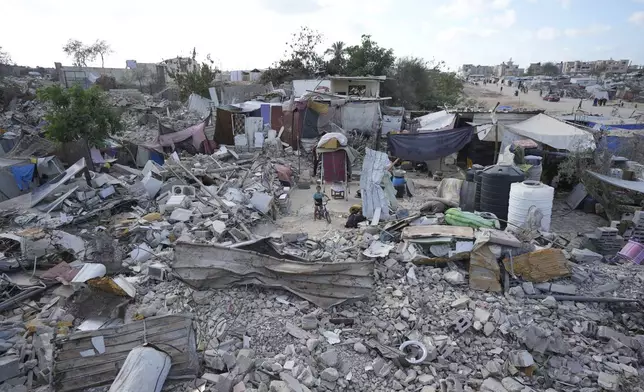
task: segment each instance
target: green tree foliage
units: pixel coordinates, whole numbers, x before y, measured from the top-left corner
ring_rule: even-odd
[[[102,40],[97,40],[95,43],[90,46],[91,50],[99,56],[100,56],[101,60],[101,67],[104,68],[104,57],[108,55],[109,54],[113,53],[113,51],[111,47],[106,41]]]
[[[3,51],[1,45],[0,48],[0,65],[8,65],[12,64],[12,61],[10,56],[8,52]]]
[[[536,76],[541,74],[541,64],[539,63],[535,63],[537,64],[531,64],[526,71],[526,75],[529,76]]]
[[[220,71],[214,64],[214,62],[208,54],[206,60],[200,66],[193,68],[187,68],[186,71],[180,70],[176,72],[169,72],[169,74],[176,82],[178,86],[181,99],[186,100],[193,92],[204,97],[209,97],[209,88],[213,86],[216,76]],[[193,48],[192,55],[192,60],[196,61],[196,48]]]
[[[322,35],[317,31],[304,26],[297,33],[293,33],[291,42],[286,42],[287,48],[284,54],[284,58],[276,63],[262,74],[259,82],[264,83],[272,82],[275,86],[291,80],[312,78],[323,66],[323,58],[318,54],[317,49],[322,41]]]
[[[380,96],[392,96],[394,106],[403,106],[408,109],[415,110],[435,110],[445,105],[454,105],[459,101],[463,87],[462,81],[453,73],[442,71],[443,63],[431,64],[420,58],[406,57],[398,60],[389,73],[388,78],[384,83]]]
[[[543,75],[548,76],[555,76],[559,75],[560,72],[558,66],[551,62],[547,62],[543,64],[542,63],[541,70]]]
[[[330,54],[331,58],[326,64],[326,73],[330,75],[342,75],[345,69],[347,60],[346,57],[347,49],[345,43],[341,41],[339,41],[332,44],[332,46],[325,51],[325,55],[329,56]]]
[[[112,109],[104,92],[97,86],[88,89],[84,89],[78,85],[65,89],[58,85],[39,89],[37,93],[38,99],[47,103],[47,111],[45,118],[47,125],[45,126],[46,136],[50,139],[63,143],[85,139],[90,146],[102,146],[107,137],[118,134],[123,130],[123,126],[118,115]]]
[[[63,46],[63,50],[66,55],[72,57],[74,66],[83,67],[87,67],[87,63],[95,60],[99,55],[101,59],[101,67],[104,67],[104,59],[108,54],[113,53],[113,51],[108,43],[103,40],[98,40],[92,44],[85,44],[79,40],[73,39],[69,39],[67,43]]]
[[[348,59],[346,67],[346,72],[347,76],[363,76],[372,75],[370,76],[386,75],[387,71],[394,65],[395,61],[394,53],[392,49],[386,49],[379,46],[376,42],[372,40],[370,35],[362,35],[361,44],[348,47],[346,50],[348,55]]]

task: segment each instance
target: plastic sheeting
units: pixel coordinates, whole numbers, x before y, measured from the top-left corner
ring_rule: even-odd
[[[419,131],[428,131],[441,130],[448,129],[453,127],[456,116],[457,115],[449,113],[444,110],[437,112],[428,114],[417,118],[420,124]]]
[[[544,114],[540,114],[525,121],[518,123],[506,126],[511,132],[531,139],[557,149],[561,149],[571,151],[576,151],[589,149],[594,150],[595,144],[593,134]]]
[[[371,132],[379,128],[380,114],[380,107],[378,102],[360,103],[352,102],[343,106],[341,114],[342,128],[348,131],[356,129],[362,131]]]
[[[363,215],[369,219],[373,218],[376,208],[380,208],[381,212],[381,220],[387,220],[389,217],[389,202],[381,185],[382,180],[390,163],[387,154],[367,148],[364,159],[360,180],[360,186],[362,198],[362,203]]]
[[[428,161],[446,156],[459,151],[471,140],[473,127],[460,128],[426,133],[410,134],[399,134],[389,135],[388,140],[388,148],[391,154],[396,157],[404,160],[417,161]]]

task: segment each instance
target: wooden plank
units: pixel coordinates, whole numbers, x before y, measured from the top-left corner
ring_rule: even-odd
[[[61,386],[65,385],[64,389],[73,390],[87,387],[88,383],[92,383],[92,385],[104,385],[112,382],[125,362],[126,357],[118,360],[83,369],[79,368],[60,373],[56,373],[54,380],[55,384]],[[180,378],[187,375],[196,375],[197,368],[191,362],[189,354],[185,354],[177,356],[173,356],[177,362],[173,362],[169,376],[171,378]]]
[[[70,335],[56,339],[56,342],[60,341],[75,340],[97,336],[111,337],[112,336],[119,336],[137,330],[143,330],[145,320],[145,327],[146,329],[155,327],[161,325],[166,325],[181,320],[187,322],[192,321],[192,317],[185,315],[171,315],[167,316],[158,316],[135,322],[114,327],[97,330],[76,332]]]
[[[196,333],[193,326],[192,316],[180,315],[173,316],[161,316],[121,326],[99,330],[81,332],[55,340],[57,349],[53,367],[53,379],[58,391],[70,391],[109,384],[114,380],[131,350],[142,345],[146,341],[166,352],[173,358],[169,378],[183,378],[187,376],[196,376],[199,367],[196,349]],[[106,353],[88,357],[81,357],[79,353],[93,347],[90,340],[95,336],[103,336],[105,341]]]
[[[186,348],[187,335],[185,330],[175,330],[148,337],[148,343],[154,345],[161,345],[163,350],[170,352],[173,351],[181,351],[176,348],[181,347]],[[143,344],[143,341],[139,340],[134,340],[136,341],[123,342],[116,344],[105,345],[105,353],[100,355],[119,353],[127,353],[134,348]],[[64,364],[68,361],[80,358],[89,358],[87,357],[81,357],[80,352],[93,348],[90,340],[87,348],[80,348],[61,351],[56,357],[57,363]],[[179,342],[177,345],[173,344],[175,342]]]
[[[469,227],[438,225],[427,225],[425,226],[409,226],[404,228],[402,232],[402,239],[426,238],[433,237],[453,237],[473,239],[474,237],[474,230]]]
[[[103,336],[106,347],[127,343],[134,342],[144,343],[144,337],[146,336],[149,343],[152,337],[158,338],[165,333],[181,330],[185,331],[184,335],[187,336],[192,325],[183,321],[181,322],[173,323],[166,326],[159,326],[149,329],[137,331],[133,331],[130,333],[117,335],[111,334],[107,334],[103,335],[99,334],[95,336]],[[92,348],[91,337],[80,339],[76,339],[62,343],[58,345],[60,351],[68,351],[72,350],[77,351],[83,351]]]

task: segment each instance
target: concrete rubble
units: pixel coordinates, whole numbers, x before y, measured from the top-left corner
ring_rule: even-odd
[[[81,161],[44,191],[2,203],[0,242],[3,300],[0,304],[0,391],[30,390],[108,390],[132,350],[147,345],[170,356],[172,365],[164,387],[178,391],[294,391],[553,392],[643,391],[644,319],[639,300],[644,292],[644,271],[634,263],[606,263],[609,253],[615,254],[623,239],[607,227],[585,236],[586,243],[602,248],[586,249],[576,237],[563,247],[542,234],[528,239],[494,230],[444,225],[444,213],[420,213],[426,199],[400,205],[377,224],[366,223],[353,230],[330,225],[320,237],[278,223],[293,213],[288,202],[296,192],[313,192],[294,187],[311,165],[288,149],[242,152],[224,146],[209,154],[167,154],[163,166],[148,160],[142,169],[116,164],[101,172],[91,171]],[[155,127],[148,110],[172,128],[183,128],[201,120],[162,100],[115,91],[111,100],[130,118],[131,139],[147,140],[147,129]]]

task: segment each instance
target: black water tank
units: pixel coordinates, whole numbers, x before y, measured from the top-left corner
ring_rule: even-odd
[[[473,171],[473,180],[475,184],[475,206],[474,204],[475,211],[480,211],[481,189],[481,183],[482,179],[481,175],[484,168],[480,165],[473,165],[471,170]]]
[[[497,165],[486,169],[480,174],[481,182],[480,211],[489,212],[494,214],[500,219],[507,220],[508,209],[510,188],[512,183],[523,181],[525,177],[524,173],[515,166]]]

